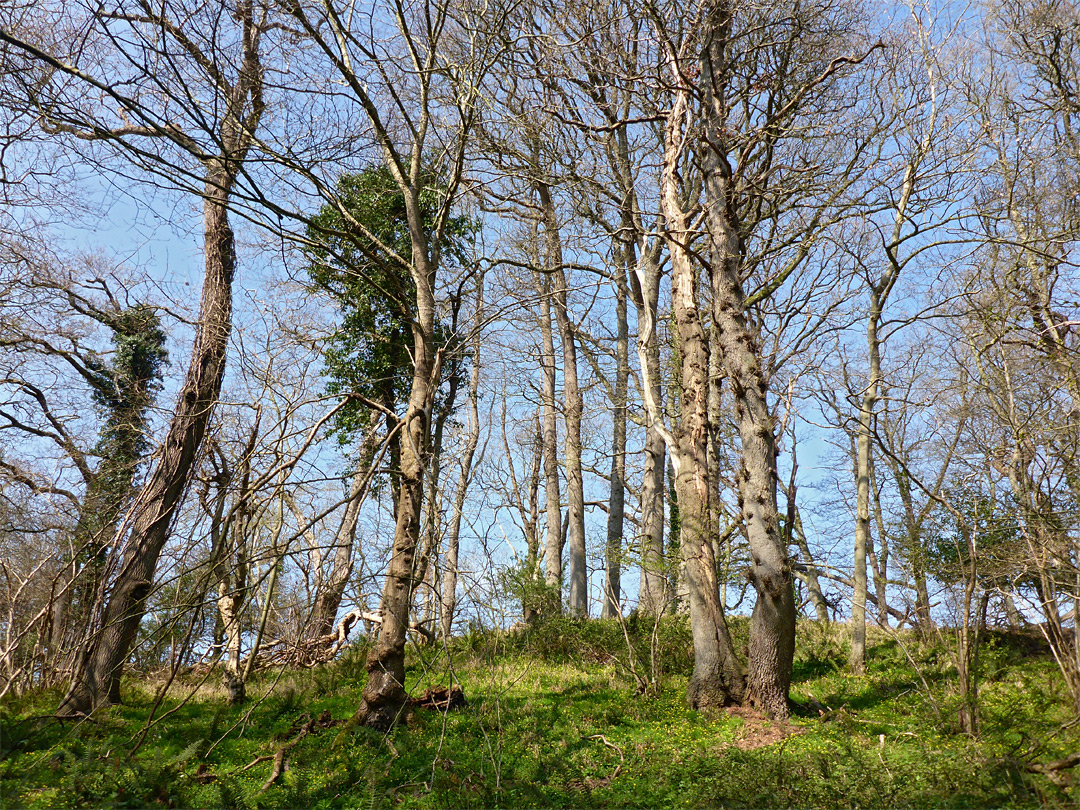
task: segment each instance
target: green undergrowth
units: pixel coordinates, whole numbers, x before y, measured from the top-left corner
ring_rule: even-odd
[[[927,645],[909,636],[871,635],[866,675],[848,676],[842,630],[801,624],[793,690],[794,710],[789,723],[773,723],[746,711],[703,714],[686,709],[683,699],[691,652],[686,622],[675,617],[660,624],[552,621],[523,633],[473,632],[444,649],[411,649],[407,687],[415,694],[434,684],[461,683],[469,703],[447,713],[419,708],[386,735],[349,724],[365,680],[362,649],[352,650],[328,666],[311,671],[262,673],[250,686],[246,706],[226,707],[212,679],[191,697],[198,682],[180,679],[157,710],[159,721],[146,728],[158,684],[146,676],[125,682],[126,703],[78,724],[49,719],[60,693],[42,692],[7,700],[0,710],[0,807],[420,807],[995,807],[1076,806],[1076,789],[1026,771],[1024,763],[1053,761],[1075,751],[1080,743],[1054,662],[1032,637],[993,633],[984,649],[980,693],[981,733],[977,739],[958,733],[954,662],[945,644]],[[276,751],[321,717],[286,755],[288,770],[264,791]],[[662,665],[650,667],[651,652],[663,657]],[[735,624],[738,645],[746,627]]]

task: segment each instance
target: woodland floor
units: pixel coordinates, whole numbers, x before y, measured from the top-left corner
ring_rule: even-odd
[[[1080,749],[1080,727],[1070,720],[1060,676],[1036,637],[991,633],[982,651],[979,737],[971,738],[956,728],[958,697],[948,637],[931,646],[908,636],[873,634],[866,676],[845,674],[846,651],[840,630],[801,624],[792,698],[798,703],[790,721],[776,724],[744,708],[705,715],[686,709],[683,699],[690,654],[686,623],[672,618],[655,635],[660,687],[638,694],[649,667],[651,628],[634,627],[636,678],[622,631],[615,622],[557,622],[521,635],[475,633],[454,641],[451,650],[412,650],[408,686],[417,694],[435,684],[460,683],[469,702],[448,712],[419,708],[387,735],[349,725],[365,680],[361,648],[318,670],[265,672],[248,688],[252,699],[242,707],[225,707],[214,674],[194,693],[196,678],[178,678],[147,728],[159,684],[153,676],[132,677],[125,685],[126,703],[78,724],[46,719],[59,700],[57,691],[6,699],[0,710],[0,807],[19,807],[388,807],[1076,807],[1080,794],[1065,770],[1050,778],[1027,771],[1026,765],[1057,760]],[[281,750],[282,775],[267,785]]]

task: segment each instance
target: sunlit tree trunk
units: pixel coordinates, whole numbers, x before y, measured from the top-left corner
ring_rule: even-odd
[[[553,607],[557,610],[561,609],[562,563],[563,537],[558,451],[557,415],[555,402],[556,392],[555,355],[551,314],[551,284],[549,275],[543,274],[539,282],[542,386],[541,393],[543,415],[542,426],[542,448],[545,491],[545,527],[544,553],[545,583],[555,603]]]
[[[741,273],[742,247],[735,217],[731,168],[727,163],[723,131],[726,119],[724,89],[732,11],[726,2],[715,2],[710,9],[701,61],[701,85],[705,99],[706,139],[702,157],[711,268],[712,313],[726,377],[730,385],[741,446],[741,466],[737,474],[743,519],[750,546],[752,565],[749,575],[757,593],[751,624],[747,687],[751,701],[773,717],[788,717],[787,701],[793,667],[796,609],[792,571],[779,526],[775,440],[773,418],[767,403],[767,383],[757,340],[747,323]]]
[[[235,177],[224,169],[225,161],[216,160],[204,190],[205,268],[199,327],[189,369],[156,468],[133,507],[130,536],[101,621],[101,628],[88,640],[82,664],[58,712],[64,714],[89,712],[100,705],[120,702],[120,676],[145,610],[145,601],[151,590],[158,556],[168,538],[171,521],[186,488],[187,481],[219,393],[223,377],[232,306],[231,288],[235,270],[234,239],[227,212],[228,191]]]
[[[744,674],[736,657],[720,601],[709,515],[710,490],[707,457],[708,346],[698,307],[698,272],[688,247],[692,232],[682,198],[683,190],[680,173],[689,116],[690,90],[681,88],[666,119],[661,187],[661,204],[666,226],[664,236],[671,262],[672,313],[680,349],[680,414],[674,429],[666,437],[673,469],[679,510],[679,539],[683,574],[687,588],[695,664],[688,687],[687,700],[696,709],[742,702],[744,694]],[[683,54],[668,52],[668,65],[671,75],[681,75]],[[658,428],[662,425],[657,402],[649,399],[650,419]]]

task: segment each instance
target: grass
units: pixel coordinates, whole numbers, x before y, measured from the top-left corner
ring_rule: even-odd
[[[1008,635],[993,636],[985,651],[981,701],[982,732],[978,739],[958,734],[952,664],[947,649],[904,641],[907,654],[892,637],[873,636],[866,675],[852,677],[843,671],[847,653],[839,631],[802,625],[792,696],[799,705],[789,724],[774,724],[748,712],[703,714],[686,709],[683,700],[690,651],[685,622],[671,620],[661,630],[666,667],[658,688],[643,696],[629,671],[621,629],[616,624],[558,622],[520,637],[475,633],[446,651],[413,651],[407,685],[413,691],[456,678],[469,698],[468,706],[446,713],[419,709],[386,736],[344,722],[311,731],[288,752],[289,771],[263,791],[272,762],[244,767],[294,738],[305,721],[326,712],[337,722],[352,717],[365,679],[362,649],[314,672],[263,673],[248,689],[253,699],[243,707],[226,707],[214,690],[205,690],[177,709],[192,685],[176,685],[160,711],[176,710],[148,731],[140,749],[129,754],[154,702],[154,684],[143,679],[126,684],[126,703],[79,725],[39,719],[55,708],[60,694],[41,691],[0,707],[0,804],[5,807],[418,807],[989,807],[1076,806],[1077,790],[1023,770],[1023,760],[1052,761],[1078,749],[1077,726],[1071,726],[1053,660]],[[647,634],[635,627],[640,660],[647,660]]]

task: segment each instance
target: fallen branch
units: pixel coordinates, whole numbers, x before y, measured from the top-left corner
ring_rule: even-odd
[[[1080,751],[1062,759],[1046,763],[1022,763],[1023,769],[1031,773],[1035,773],[1046,777],[1059,787],[1067,785],[1073,781],[1072,774],[1066,774],[1060,773],[1080,765]]]
[[[587,739],[599,740],[605,746],[617,752],[620,758],[620,763],[609,776],[596,778],[588,777],[582,780],[572,780],[567,786],[577,790],[589,792],[609,785],[621,774],[625,758],[621,748],[608,741],[604,735],[600,734],[588,736]]]
[[[262,755],[233,773],[242,773],[264,762],[272,760],[273,764],[269,777],[259,790],[258,794],[264,792],[272,786],[288,768],[287,754],[302,740],[317,729],[324,729],[337,725],[338,721],[333,720],[329,711],[324,711],[317,719],[310,717],[303,723],[295,736],[287,742],[281,745],[273,755]]]
[[[434,686],[429,688],[420,695],[410,701],[415,707],[432,709],[443,712],[465,705],[466,700],[461,687],[457,684],[450,687]]]

